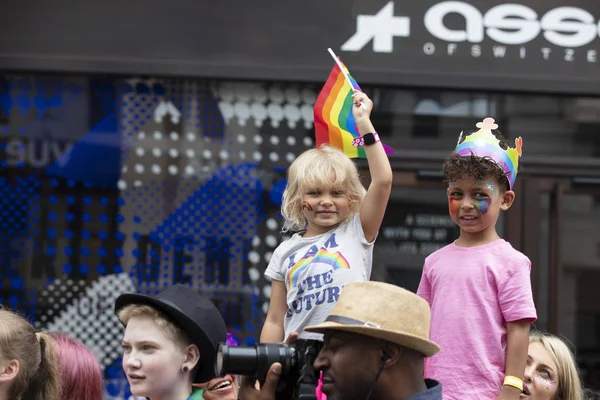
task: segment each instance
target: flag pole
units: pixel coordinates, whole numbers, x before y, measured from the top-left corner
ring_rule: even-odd
[[[327,50],[330,54],[341,71],[344,77],[349,84],[352,89],[353,93],[355,93],[356,92],[350,80],[339,59],[330,47]]]
[[[331,48],[327,48],[328,51],[334,60],[346,80],[350,86],[354,94],[356,91],[350,80],[339,59],[336,55]],[[362,109],[365,109],[365,107],[362,101],[361,101],[360,105]]]

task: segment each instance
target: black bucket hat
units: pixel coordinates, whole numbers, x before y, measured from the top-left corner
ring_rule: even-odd
[[[169,316],[190,338],[199,348],[200,356],[199,364],[196,375],[193,379],[193,383],[202,383],[207,382],[216,377],[215,361],[218,344],[226,341],[226,326],[221,314],[212,302],[206,297],[195,292],[191,287],[180,284],[176,284],[153,297],[139,294],[124,294],[118,297],[115,303],[115,311],[116,315],[125,307],[132,304],[147,305],[157,309]]]

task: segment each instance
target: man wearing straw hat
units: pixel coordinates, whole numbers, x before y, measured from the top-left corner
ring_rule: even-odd
[[[429,340],[430,310],[427,302],[411,292],[396,286],[380,282],[353,282],[345,285],[335,307],[324,322],[304,330],[324,334],[324,345],[313,366],[323,373],[323,392],[331,400],[442,400],[441,384],[433,380],[423,380],[423,362],[425,357],[432,356],[440,350],[438,345]],[[274,399],[274,393],[281,368],[276,362],[271,368],[264,386],[260,393],[250,386],[243,389],[241,398],[245,400],[253,399],[266,400]]]

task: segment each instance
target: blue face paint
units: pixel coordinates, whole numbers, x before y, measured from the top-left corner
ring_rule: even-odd
[[[488,211],[491,204],[492,200],[491,198],[484,198],[486,199],[474,200],[474,206],[478,209],[481,214],[486,214]],[[482,181],[484,180],[475,182],[475,186],[479,188],[487,188],[491,192],[491,196],[495,197],[498,193],[496,185],[490,181]]]
[[[487,199],[476,200],[472,201],[476,209],[482,214],[486,214],[488,211],[491,203],[491,199],[489,198],[485,198]]]
[[[463,189],[458,189],[461,193],[460,199],[449,198],[450,208],[451,214],[456,213],[461,204],[464,200],[463,196],[470,196],[474,208],[478,210],[481,215],[485,214],[489,211],[492,201],[498,194],[497,186],[492,181],[478,180],[474,180],[469,183],[464,183],[468,186],[472,188],[469,195],[462,194],[462,190]],[[449,186],[451,190],[456,187],[456,183],[452,182]]]

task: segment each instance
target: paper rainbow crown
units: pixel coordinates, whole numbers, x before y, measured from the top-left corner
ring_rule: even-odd
[[[491,131],[499,128],[493,118],[485,118],[482,122],[478,122],[476,126],[479,130],[465,137],[463,142],[463,132],[460,134],[455,152],[461,156],[467,156],[474,155],[480,157],[489,157],[506,173],[510,189],[512,189],[517,175],[519,159],[522,154],[522,147],[523,141],[521,137],[515,139],[515,148],[501,149],[500,142]]]

